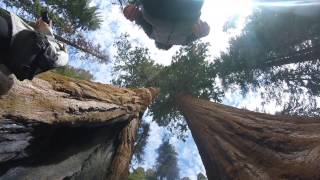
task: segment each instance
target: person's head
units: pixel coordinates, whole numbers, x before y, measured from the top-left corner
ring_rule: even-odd
[[[158,49],[164,50],[168,50],[174,45],[168,44],[164,44],[159,42],[155,42],[155,44]]]
[[[198,20],[194,25],[192,30],[194,35],[198,38],[204,37],[208,35],[210,31],[210,27],[207,22],[201,21],[203,20]]]
[[[129,5],[128,5],[124,8],[123,13],[126,18],[131,21],[134,21],[139,17],[140,13],[139,7],[131,4]]]

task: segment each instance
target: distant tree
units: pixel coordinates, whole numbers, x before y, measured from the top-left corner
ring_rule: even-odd
[[[147,169],[145,172],[144,168],[140,167],[136,168],[132,173],[131,172],[128,178],[128,180],[157,180],[155,172],[153,169]]]
[[[117,54],[115,57],[113,71],[113,76],[115,77],[112,82],[116,85],[123,87],[145,87],[150,85],[156,79],[154,79],[159,73],[163,68],[163,66],[156,64],[150,57],[149,49],[147,48],[132,45],[128,38],[130,36],[127,34],[122,34],[119,38],[114,44],[117,49]]]
[[[93,76],[90,72],[80,68],[76,68],[69,66],[63,66],[65,67],[60,67],[53,70],[53,72],[69,77],[73,78],[78,79],[84,80],[91,81],[93,80]]]
[[[285,93],[292,97],[299,96],[309,96],[309,100],[320,95],[320,78],[319,74],[320,62],[320,53],[319,49],[320,45],[320,24],[318,20],[320,17],[320,12],[316,11],[311,15],[305,16],[298,12],[300,8],[289,8],[285,10],[279,11],[263,8],[256,11],[249,19],[241,35],[234,38],[230,41],[230,47],[226,53],[222,53],[221,57],[217,59],[215,65],[216,71],[222,79],[223,84],[226,89],[236,85],[240,86],[244,95],[251,89],[256,90],[260,88],[264,88],[263,98],[267,101],[274,100],[281,104]],[[291,109],[290,112],[297,113],[298,109]],[[295,107],[291,104],[286,104],[287,107]],[[295,102],[303,102],[303,100],[299,100]],[[308,104],[312,102],[304,102]]]
[[[188,177],[184,177],[180,180],[192,180]]]
[[[155,166],[157,178],[158,178],[161,180],[175,180],[179,179],[179,171],[177,161],[178,161],[177,156],[178,155],[173,145],[170,144],[168,140],[163,140],[163,142],[159,147],[157,150],[158,156],[156,160],[156,164]]]
[[[311,16],[304,16],[296,12],[300,9],[288,9],[284,11],[277,11],[265,8],[257,10],[249,19],[241,35],[230,40],[230,47],[227,53],[223,53],[221,60],[218,64],[223,69],[219,69],[219,73],[222,75],[226,75],[247,70],[258,69],[267,70],[271,67],[281,66],[287,64],[317,60],[319,57],[319,53],[317,50],[320,43],[318,39],[319,35],[320,23],[317,21],[320,16],[320,11]]]
[[[47,0],[41,3],[40,0],[4,0],[5,5],[11,7],[15,7],[21,9],[26,13],[30,14],[34,18],[39,17],[43,8],[43,4],[50,14],[50,16],[55,23],[57,27],[64,31],[64,32],[68,32],[73,33],[78,30],[97,30],[101,25],[102,21],[98,11],[98,6],[89,6],[91,0],[79,0],[75,2],[74,1],[56,0]],[[19,15],[23,15],[22,11]]]
[[[144,168],[140,167],[139,167],[136,169],[131,173],[130,174],[128,178],[128,180],[146,180],[146,174]]]
[[[295,96],[290,96],[288,102],[289,103],[286,103],[281,112],[276,113],[278,114],[287,115],[298,115],[302,116],[305,115],[313,117],[319,117],[320,115],[320,108],[318,105],[317,100],[313,97],[307,96],[303,94],[301,95],[296,94]]]
[[[64,17],[64,19],[66,19],[70,22],[63,22],[69,24],[73,29],[90,30],[96,30],[100,28],[102,21],[98,11],[98,7],[96,6],[91,6],[89,5],[91,1],[91,0],[66,1],[64,1],[66,0],[46,0],[45,3],[50,7],[52,11],[58,14],[60,14],[60,17]]]
[[[153,169],[147,169],[146,172],[146,180],[157,180],[156,173],[157,172]]]
[[[135,148],[133,156],[133,160],[132,160],[134,164],[141,164],[144,160],[145,147],[146,147],[148,140],[150,128],[150,124],[144,121],[143,120],[138,131],[137,138],[135,145]]]
[[[206,176],[200,172],[197,176],[197,180],[208,180]]]

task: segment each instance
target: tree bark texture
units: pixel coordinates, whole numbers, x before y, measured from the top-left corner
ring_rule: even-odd
[[[126,179],[128,174],[128,168],[133,152],[134,144],[141,117],[147,107],[153,100],[157,93],[157,89],[125,89],[86,81],[76,80],[52,73],[45,73],[31,81],[26,80],[22,82],[15,80],[12,88],[8,94],[0,97],[0,179],[98,179]]]
[[[250,180],[264,179],[268,180],[287,179],[301,179],[305,180],[312,179],[316,180],[320,179],[320,118],[312,118],[288,116],[277,116],[253,112],[230,107],[186,95],[182,95],[178,97],[181,110],[188,124],[198,148],[206,170],[209,180],[227,180],[231,179]]]

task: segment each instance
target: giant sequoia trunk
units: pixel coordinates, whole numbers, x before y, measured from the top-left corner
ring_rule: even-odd
[[[212,180],[225,179],[240,179],[245,180],[268,179],[272,180],[277,179],[320,179],[320,119],[286,116],[277,116],[258,113],[234,108],[195,98],[191,96],[180,96],[178,100],[180,103],[180,107],[186,119],[198,148],[207,172],[208,178]]]
[[[141,116],[156,94],[156,89],[122,89],[97,83],[75,80],[51,73],[47,73],[32,81],[16,82],[8,95],[0,97],[0,179],[100,179],[126,179],[128,174],[128,166],[132,156],[134,143]]]

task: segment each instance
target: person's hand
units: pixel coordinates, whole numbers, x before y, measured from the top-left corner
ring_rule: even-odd
[[[65,51],[63,52],[68,53],[68,51],[67,47],[65,43],[58,43],[58,45],[61,51]]]
[[[210,31],[210,25],[209,27],[208,23],[204,22],[201,20],[200,20],[194,25],[192,30],[194,35],[199,38],[203,37],[208,35]]]
[[[137,19],[139,17],[140,13],[139,7],[138,7],[134,5],[129,5],[125,7],[123,11],[124,16],[128,19],[128,20],[133,21]]]

